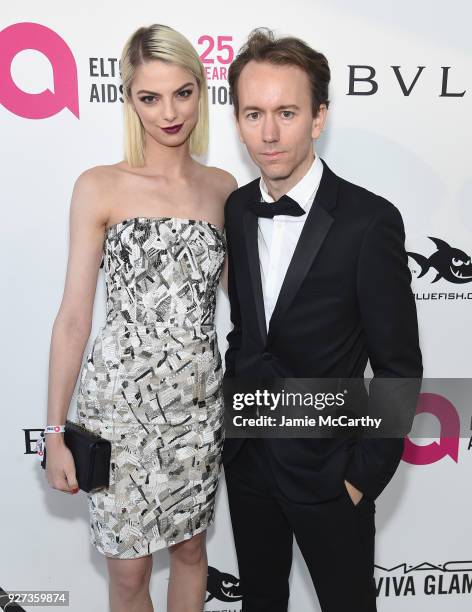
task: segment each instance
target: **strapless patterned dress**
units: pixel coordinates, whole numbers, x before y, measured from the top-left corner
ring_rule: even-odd
[[[112,442],[109,487],[88,494],[91,542],[102,554],[117,558],[137,558],[177,543],[205,530],[213,522],[215,499],[219,478],[223,440],[223,396],[221,386],[223,375],[214,322],[217,290],[226,250],[225,234],[221,229],[206,221],[165,217],[135,217],[122,221],[106,229],[103,261],[106,283],[106,321],[97,334],[81,370],[77,406],[77,422]]]

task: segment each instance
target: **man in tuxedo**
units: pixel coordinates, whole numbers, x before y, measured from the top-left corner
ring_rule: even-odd
[[[327,116],[330,72],[326,57],[296,38],[275,39],[270,31],[254,30],[229,69],[229,80],[239,135],[262,176],[232,193],[224,207],[229,259],[228,288],[233,328],[228,337],[225,377],[294,378],[363,378],[368,358],[375,378],[419,378],[423,374],[415,305],[404,244],[404,229],[400,212],[389,201],[337,176],[314,152],[313,142],[322,131]],[[374,571],[375,500],[395,473],[403,451],[403,438],[334,438],[326,439],[226,439],[223,458],[245,612],[281,612],[287,610],[294,535],[310,572],[323,612],[370,612],[376,610]]]

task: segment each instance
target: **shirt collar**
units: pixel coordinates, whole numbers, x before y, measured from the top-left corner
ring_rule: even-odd
[[[316,156],[310,168],[307,172],[291,190],[286,194],[298,203],[306,212],[310,209],[320,182],[323,170],[323,166],[320,157]],[[260,191],[264,202],[275,202],[268,192],[262,176],[259,183]],[[292,219],[300,219],[297,217],[292,217]]]

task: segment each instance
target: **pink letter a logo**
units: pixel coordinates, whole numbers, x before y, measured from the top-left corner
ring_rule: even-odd
[[[0,103],[13,113],[25,118],[36,119],[51,117],[64,108],[68,108],[77,118],[79,115],[77,70],[75,60],[70,49],[63,39],[54,31],[40,24],[26,22],[11,25],[0,32]],[[13,81],[11,74],[11,65],[14,58],[18,53],[27,49],[34,49],[44,54],[49,60],[52,66],[54,82],[54,93],[48,89],[38,94],[27,93],[19,89]]]
[[[434,463],[449,455],[456,463],[458,460],[458,451],[460,427],[459,417],[453,404],[443,396],[432,393],[424,393],[420,395],[417,407],[416,414],[425,413],[433,414],[439,421],[441,426],[439,445],[436,441],[424,446],[414,444],[408,437],[405,440],[404,452],[402,457],[405,462],[416,465],[425,465]]]

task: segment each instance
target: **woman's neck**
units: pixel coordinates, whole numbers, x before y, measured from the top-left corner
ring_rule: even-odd
[[[180,146],[172,147],[162,145],[147,135],[146,134],[145,147],[145,163],[143,170],[146,174],[155,175],[163,175],[169,178],[177,178],[188,175],[192,167],[195,163],[190,154],[189,149],[189,142],[188,140]]]

